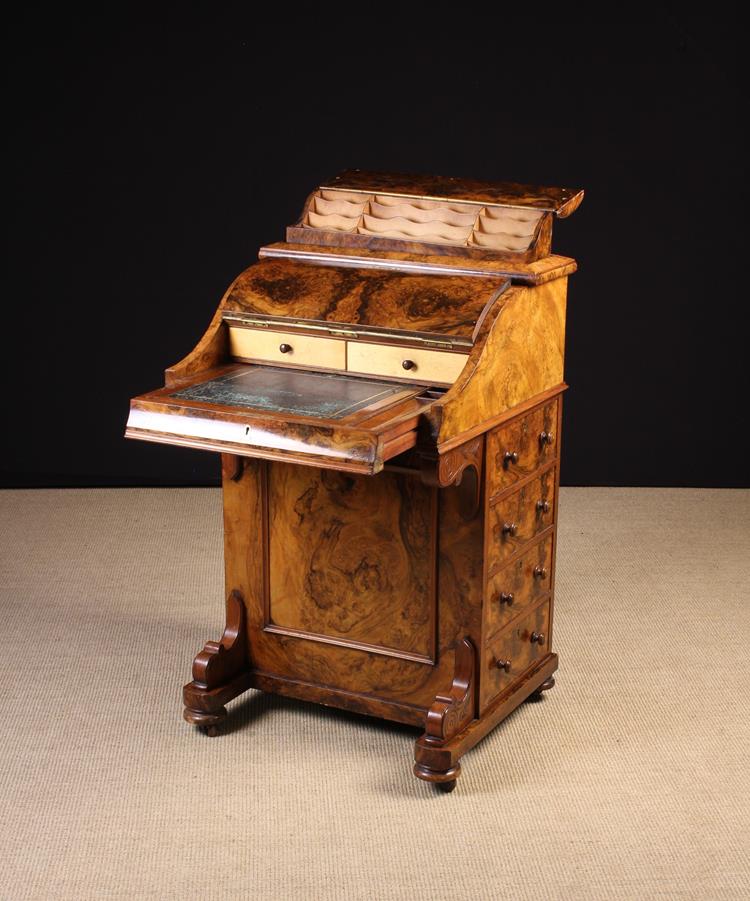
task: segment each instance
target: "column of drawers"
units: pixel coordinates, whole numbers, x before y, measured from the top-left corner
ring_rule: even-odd
[[[486,569],[480,687],[480,713],[490,706],[496,697],[516,681],[537,661],[550,652],[555,531],[558,475],[559,397],[555,397],[489,432],[487,436]]]

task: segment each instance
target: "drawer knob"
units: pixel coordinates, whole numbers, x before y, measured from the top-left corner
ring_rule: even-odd
[[[534,579],[542,579],[546,578],[547,574],[547,569],[540,565],[534,566],[533,575]]]
[[[542,645],[545,643],[545,638],[546,638],[544,633],[532,632],[530,636],[530,641],[532,644],[535,643]]]
[[[518,525],[514,522],[504,522],[502,526],[502,534],[505,535],[516,536],[518,529]]]
[[[496,659],[495,662],[495,666],[499,669],[503,670],[504,672],[509,673],[511,668],[511,660],[506,660]]]
[[[514,602],[514,594],[512,593],[502,592],[494,598],[501,604],[506,604],[510,607]]]
[[[279,347],[279,351],[283,354],[291,353],[293,349],[291,345],[287,343],[282,343]]]
[[[539,441],[542,446],[549,446],[553,444],[554,440],[553,433],[542,430],[539,436]]]
[[[405,359],[402,363],[403,369],[408,370],[416,369],[416,365],[414,361],[409,359]]]
[[[544,500],[539,500],[536,504],[536,509],[540,512],[544,514],[549,513],[550,509],[550,505],[548,501]]]
[[[503,464],[506,469],[508,468],[510,464],[517,464],[519,457],[517,452],[505,451],[503,458]]]

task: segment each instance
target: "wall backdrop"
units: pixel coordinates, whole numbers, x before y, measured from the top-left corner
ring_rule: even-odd
[[[654,13],[649,23],[631,22],[598,34],[545,20],[493,38],[490,22],[457,20],[439,36],[395,43],[398,25],[379,19],[367,40],[334,39],[320,22],[295,41],[282,29],[237,20],[121,21],[114,30],[107,19],[20,19],[11,30],[10,162],[6,170],[11,226],[5,300],[2,468],[3,486],[208,485],[219,481],[214,455],[123,440],[129,397],[163,384],[163,370],[197,343],[229,281],[256,258],[258,246],[281,239],[311,189],[340,169],[353,167],[459,175],[586,188],[580,211],[555,226],[554,250],[578,258],[580,271],[570,280],[562,482],[569,485],[739,486],[748,484],[747,447],[740,438],[746,416],[737,395],[746,370],[744,243],[746,176],[740,145],[739,48],[731,25]]]

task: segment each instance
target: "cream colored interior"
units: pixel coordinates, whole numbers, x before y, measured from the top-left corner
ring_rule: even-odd
[[[472,203],[453,203],[445,201],[324,189],[314,195],[302,225],[306,228],[346,232],[394,239],[463,246],[472,246],[507,252],[523,252],[531,246],[543,212],[531,209]]]
[[[381,344],[359,341],[348,341],[311,335],[298,331],[285,332],[238,327],[229,327],[229,352],[234,359],[255,361],[304,368],[339,370],[390,378],[411,379],[419,383],[453,384],[466,364],[467,354],[406,346]]]

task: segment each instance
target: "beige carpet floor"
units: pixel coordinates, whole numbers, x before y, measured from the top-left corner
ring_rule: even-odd
[[[748,699],[750,491],[566,489],[561,496],[556,646],[562,660],[557,687],[538,704],[524,706],[465,758],[458,788],[451,796],[437,793],[411,775],[412,729],[255,693],[234,702],[230,732],[215,740],[200,735],[181,720],[180,691],[203,640],[219,637],[222,625],[221,516],[218,490],[22,491],[0,493],[0,620],[2,631],[0,770],[0,897],[11,899],[352,899],[473,899],[709,899],[750,897],[750,703]]]

